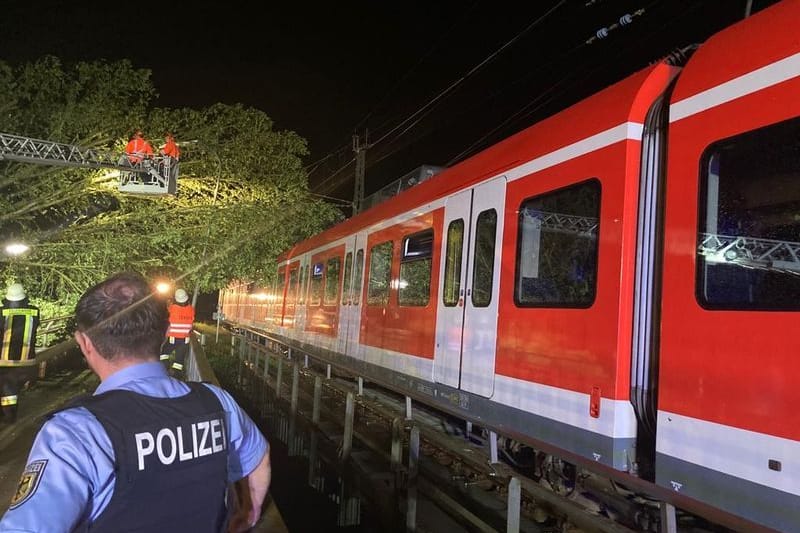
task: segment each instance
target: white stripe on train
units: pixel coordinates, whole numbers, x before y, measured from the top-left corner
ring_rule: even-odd
[[[666,455],[730,475],[800,496],[800,442],[659,410],[657,423],[658,431],[656,449],[658,453]],[[780,472],[769,468],[769,460],[781,462]]]

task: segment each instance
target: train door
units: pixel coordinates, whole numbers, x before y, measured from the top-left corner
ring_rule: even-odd
[[[348,238],[345,244],[345,256],[343,269],[342,284],[340,296],[340,320],[338,333],[337,348],[338,353],[347,354],[353,329],[357,330],[357,324],[354,329],[354,323],[359,317],[357,311],[361,308],[354,305],[353,300],[354,261],[355,257],[358,236],[353,236]]]
[[[294,328],[296,321],[297,299],[299,275],[299,261],[294,261],[289,266],[288,280],[286,290],[284,304],[284,310],[282,324],[283,328]]]
[[[500,258],[506,179],[501,177],[448,198],[445,205],[444,236],[442,240],[441,283],[437,314],[437,332],[434,356],[434,381],[487,397],[493,394],[494,385]]]
[[[300,258],[298,289],[295,322],[295,335],[301,336],[305,328],[306,318],[306,295],[308,286],[309,256],[306,255]]]

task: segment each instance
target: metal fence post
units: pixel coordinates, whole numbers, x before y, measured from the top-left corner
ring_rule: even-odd
[[[321,376],[315,376],[314,389],[313,403],[312,414],[312,422],[315,426],[319,424],[320,416],[320,406],[322,386]]]
[[[346,399],[345,421],[342,448],[341,460],[344,462],[348,460],[352,447],[352,441],[354,421],[354,395],[348,391]]]
[[[518,533],[520,529],[521,487],[520,480],[513,476],[509,482],[508,489],[507,516],[507,533]]]
[[[417,483],[420,437],[418,427],[414,426],[411,430],[409,442],[408,478],[407,493],[406,526],[406,531],[416,531],[417,497]]]

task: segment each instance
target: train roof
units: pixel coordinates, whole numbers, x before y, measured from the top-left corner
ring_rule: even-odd
[[[727,81],[732,80],[749,73],[755,77],[763,77],[771,75],[763,66],[772,64],[785,59],[789,60],[800,48],[800,35],[797,31],[797,23],[800,18],[800,0],[785,0],[751,16],[711,36],[694,54],[681,73],[672,96],[672,102],[678,102],[694,96],[701,96],[706,91],[717,88],[724,90],[720,85]],[[735,92],[731,96],[736,97]]]
[[[394,197],[297,244],[278,259],[284,261],[374,225],[382,220],[416,209],[424,208],[425,204],[498,175],[525,162],[545,155],[602,132],[629,122],[642,123],[651,104],[661,93],[674,75],[676,68],[661,62],[645,68],[623,80],[507,138],[463,161],[442,171],[428,180]]]

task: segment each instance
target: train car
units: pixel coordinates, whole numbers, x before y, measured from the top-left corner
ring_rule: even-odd
[[[661,61],[479,153],[399,195],[297,245],[281,257],[273,306],[246,317],[243,290],[231,289],[221,296],[225,314],[277,335],[286,342],[414,398],[570,462],[611,473],[616,479],[639,478],[696,503],[704,513],[737,516],[752,524],[783,531],[800,529],[800,391],[790,382],[800,368],[800,353],[794,338],[800,304],[800,145],[800,41],[794,27],[800,16],[800,1],[785,0],[711,37],[685,62]]]

